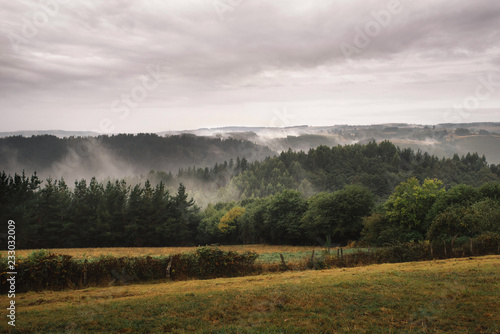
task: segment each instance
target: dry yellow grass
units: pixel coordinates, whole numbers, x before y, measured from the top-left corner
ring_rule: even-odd
[[[75,258],[94,257],[98,257],[102,255],[125,256],[135,257],[146,256],[158,256],[181,253],[190,252],[194,251],[197,247],[127,247],[117,247],[115,248],[78,248],[56,249],[46,249],[49,251],[56,254],[60,254],[69,255]],[[271,245],[253,244],[255,245],[230,245],[220,246],[220,249],[227,251],[234,251],[239,252],[252,251],[261,254],[284,252],[302,252],[316,250],[320,250],[323,248],[310,246],[293,246]],[[32,249],[27,250],[17,250],[15,255],[23,257],[36,250]],[[5,256],[7,251],[2,251],[1,254]]]
[[[79,304],[82,299],[93,300],[97,302],[115,299],[135,299],[159,297],[166,298],[170,295],[184,295],[188,293],[214,293],[228,291],[243,291],[298,283],[307,285],[317,283],[325,280],[329,282],[349,282],[355,279],[388,275],[395,276],[394,280],[403,273],[424,274],[428,272],[471,272],[482,266],[492,266],[500,270],[500,255],[478,257],[390,264],[381,264],[350,268],[340,268],[321,270],[295,271],[241,277],[204,280],[173,281],[164,283],[148,284],[141,284],[125,286],[93,287],[80,290],[29,292],[18,294],[16,299],[23,305],[23,311],[29,312],[46,309],[45,305],[50,304],[51,308],[71,304]]]

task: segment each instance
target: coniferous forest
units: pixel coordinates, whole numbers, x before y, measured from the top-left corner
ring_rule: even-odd
[[[196,167],[180,168],[176,173],[152,170],[145,175],[118,179],[83,178],[72,182],[64,179],[40,178],[35,174],[1,172],[0,177],[1,220],[16,219],[18,248],[114,247],[155,246],[185,246],[217,243],[221,244],[258,243],[300,245],[314,245],[328,240],[343,245],[353,241],[368,245],[381,246],[411,241],[464,239],[490,233],[498,235],[500,231],[500,166],[488,164],[486,158],[475,153],[443,158],[407,148],[402,149],[387,141],[377,143],[373,141],[364,145],[320,146],[305,152],[288,150],[278,155],[261,159],[239,157],[214,163],[212,167]]]

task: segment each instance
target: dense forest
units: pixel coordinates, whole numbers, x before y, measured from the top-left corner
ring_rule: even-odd
[[[175,171],[179,169],[194,165],[201,166],[212,166],[218,162],[242,156],[250,160],[262,159],[275,153],[266,147],[257,145],[251,142],[229,138],[225,139],[195,136],[186,134],[177,136],[161,137],[155,134],[121,134],[109,136],[105,135],[94,137],[73,137],[61,138],[51,135],[47,135],[27,137],[17,136],[0,138],[0,161],[2,161],[2,169],[12,173],[23,170],[30,173],[36,172],[44,176],[75,178],[98,176],[120,175],[122,177],[147,173],[151,170]]]
[[[152,182],[163,182],[172,188],[183,182],[197,201],[203,206],[209,203],[224,202],[249,198],[260,198],[276,194],[288,189],[298,190],[307,197],[322,191],[330,192],[340,190],[349,185],[358,185],[366,187],[376,196],[377,203],[384,200],[390,195],[395,186],[413,176],[422,181],[427,178],[436,178],[442,180],[447,187],[462,184],[477,186],[490,181],[500,181],[500,169],[498,165],[489,165],[484,156],[480,157],[477,153],[470,154],[460,157],[456,154],[451,158],[438,158],[427,153],[406,148],[402,149],[387,141],[379,143],[373,142],[364,145],[358,144],[332,147],[320,146],[307,152],[294,152],[290,150],[282,153],[278,156],[266,158],[262,161],[249,162],[244,159],[217,164],[212,168],[191,168],[180,170],[176,176],[162,172],[151,172],[147,177]]]
[[[15,219],[18,235],[17,245],[21,248],[134,246],[167,246],[224,243],[315,244],[330,240],[343,245],[350,241],[360,241],[374,245],[384,245],[398,242],[471,237],[488,232],[499,233],[500,211],[500,171],[497,165],[489,165],[484,157],[474,154],[446,159],[409,149],[401,149],[387,141],[333,147],[321,146],[306,153],[289,151],[259,161],[249,162],[245,157],[217,163],[212,167],[180,169],[176,175],[164,172],[150,172],[145,180],[116,180],[80,179],[69,186],[63,178],[40,180],[37,175],[0,173],[1,220]],[[207,201],[202,206],[193,196]]]

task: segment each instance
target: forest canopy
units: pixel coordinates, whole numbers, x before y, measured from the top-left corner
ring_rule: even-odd
[[[488,164],[485,157],[474,153],[450,158],[439,158],[413,149],[401,149],[387,141],[333,147],[321,146],[306,152],[286,151],[277,156],[251,162],[244,157],[216,163],[212,167],[179,169],[177,175],[160,171],[152,171],[145,176],[126,179],[79,179],[69,186],[63,178],[40,180],[36,174],[27,177],[24,173],[11,175],[3,171],[0,175],[0,215],[3,220],[15,219],[18,227],[20,248],[94,247],[117,246],[170,246],[227,243],[312,244],[328,239],[341,244],[360,240],[373,245],[384,245],[398,242],[473,237],[484,232],[499,233],[500,172],[498,166]]]

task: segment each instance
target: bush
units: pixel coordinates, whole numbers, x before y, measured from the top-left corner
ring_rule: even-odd
[[[351,267],[363,265],[386,263],[395,263],[419,261],[423,261],[435,259],[441,259],[457,257],[476,256],[492,254],[500,254],[500,234],[494,233],[486,233],[474,238],[464,237],[458,238],[454,238],[432,242],[425,241],[416,243],[415,242],[403,243],[397,245],[366,251],[360,251],[350,254],[342,256],[325,256],[324,262],[328,268],[337,267]]]
[[[452,205],[442,212],[435,218],[430,227],[428,233],[428,239],[434,241],[443,240],[447,240],[455,236],[460,237],[474,237],[486,233],[500,233],[500,227],[500,202],[497,200],[493,200],[489,198],[470,205]]]
[[[32,252],[27,258],[18,258],[16,262],[16,291],[21,292],[31,290],[36,290],[36,291],[48,289],[53,290],[59,290],[73,285],[77,281],[79,276],[77,263],[73,260],[71,256],[65,255],[56,255],[43,250]],[[1,285],[2,291],[6,291],[7,285],[6,281],[8,277],[7,272],[12,271],[7,269],[7,258],[2,258],[2,264]]]
[[[473,249],[477,252],[481,254],[496,254],[500,253],[500,235],[496,233],[490,233],[485,233],[481,235],[474,239],[473,245]]]
[[[16,292],[47,290],[57,290],[90,286],[100,286],[112,284],[125,284],[135,281],[148,281],[165,279],[167,266],[171,264],[170,278],[177,280],[197,278],[202,279],[241,276],[266,271],[280,271],[294,269],[322,269],[336,267],[350,267],[373,264],[406,262],[455,257],[475,256],[490,254],[500,254],[500,233],[488,232],[474,238],[464,237],[454,237],[450,239],[431,242],[412,242],[339,256],[324,254],[318,257],[308,257],[300,267],[293,268],[287,265],[284,269],[280,263],[263,267],[254,265],[258,254],[252,252],[240,253],[229,251],[223,251],[215,247],[201,247],[192,253],[177,254],[167,257],[122,257],[102,256],[91,261],[85,260],[74,260],[71,256],[52,254],[46,251],[35,251],[25,258],[19,258],[16,263]],[[0,256],[0,293],[7,293],[9,286],[7,282],[8,262],[6,256]]]
[[[172,265],[170,278],[174,279],[230,277],[245,275],[253,272],[253,265],[257,257],[256,253],[247,252],[242,254],[230,251],[226,252],[214,247],[200,247],[194,253],[176,254],[169,257],[154,258],[150,257],[124,257],[102,256],[93,260],[76,260],[67,255],[58,255],[43,251],[35,251],[25,258],[18,258],[16,264],[16,291],[21,292],[35,290],[59,290],[69,288],[79,288],[89,286],[100,286],[112,284],[125,284],[135,281],[147,281],[163,279],[167,278],[166,271],[168,264]],[[1,257],[0,290],[5,293],[8,289],[7,279],[8,265],[7,257]]]
[[[173,278],[181,276],[192,277],[203,279],[221,277],[231,277],[244,275],[252,272],[253,265],[258,256],[255,252],[246,252],[241,254],[231,251],[223,251],[215,247],[200,247],[193,253],[176,256],[172,262],[173,274]]]

